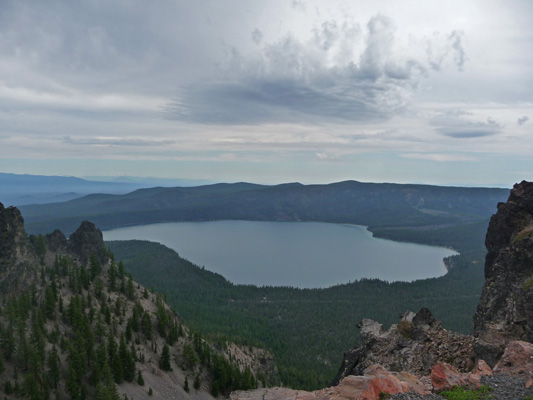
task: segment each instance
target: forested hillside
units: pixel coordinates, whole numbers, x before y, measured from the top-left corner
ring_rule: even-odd
[[[178,308],[189,324],[214,340],[221,335],[244,344],[257,345],[271,350],[276,357],[283,384],[291,387],[314,389],[327,385],[336,374],[343,352],[359,342],[357,324],[363,318],[372,318],[388,324],[397,322],[398,316],[406,310],[417,310],[426,305],[446,327],[459,332],[470,333],[472,326],[472,316],[478,301],[483,280],[482,251],[471,250],[468,256],[455,256],[449,261],[453,266],[447,276],[408,283],[389,283],[377,280],[363,280],[326,289],[300,289],[285,287],[258,287],[250,285],[233,285],[223,277],[182,259],[174,251],[159,244],[142,241],[118,241],[106,243],[136,280],[165,294],[170,304]]]
[[[118,400],[131,398],[140,399],[196,398],[206,400],[239,388],[246,389],[277,382],[277,372],[268,352],[250,347],[241,348],[225,341],[209,342],[199,332],[189,329],[178,314],[166,304],[162,296],[139,285],[104,246],[101,232],[88,222],[84,222],[67,240],[59,230],[45,236],[26,236],[19,211],[11,207],[6,209],[0,202],[0,386],[5,399],[24,398],[39,400],[54,398]]]
[[[124,195],[106,195],[96,194],[66,202],[20,207],[26,221],[27,230],[32,233],[48,232],[58,228],[67,233],[71,232],[84,220],[92,220],[101,230],[122,226],[174,221],[196,221],[233,219],[264,221],[317,221],[339,223],[350,223],[369,226],[371,230],[379,233],[383,229],[417,228],[427,231],[474,223],[488,219],[496,210],[496,204],[506,199],[509,190],[501,189],[444,187],[424,185],[379,184],[347,181],[325,185],[302,185],[298,183],[268,186],[245,183],[212,185],[187,188],[180,187],[143,189]]]

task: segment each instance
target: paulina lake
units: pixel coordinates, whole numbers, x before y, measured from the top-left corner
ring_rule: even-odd
[[[163,223],[119,228],[103,232],[105,241],[138,239],[158,242],[173,249],[182,257],[198,265],[220,274],[233,283],[263,286],[289,286],[303,288],[323,288],[354,281],[363,278],[376,278],[388,281],[406,281],[443,276],[447,271],[442,259],[458,253],[445,248],[398,242],[376,238],[363,226],[310,222],[211,221],[207,222],[191,222]]]

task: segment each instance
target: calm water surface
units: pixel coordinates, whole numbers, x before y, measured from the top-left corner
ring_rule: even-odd
[[[104,240],[121,240],[138,239],[158,242],[171,248],[190,261],[209,270],[219,273],[233,283],[308,288],[327,287],[364,278],[377,278],[390,281],[407,281],[440,276],[446,273],[443,258],[457,253],[444,248],[397,242],[376,238],[363,226],[306,222],[212,221],[208,222],[187,222],[154,224],[116,229],[104,232]]]

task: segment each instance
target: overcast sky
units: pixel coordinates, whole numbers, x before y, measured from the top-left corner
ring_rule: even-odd
[[[0,0],[0,172],[79,176],[100,175],[122,175],[269,183],[291,182],[322,183],[349,179],[382,182],[509,186],[523,179],[533,180],[533,0],[361,0],[357,1],[253,0],[110,0]]]

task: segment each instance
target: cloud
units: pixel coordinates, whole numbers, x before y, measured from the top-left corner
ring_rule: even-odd
[[[449,110],[441,113],[430,121],[431,125],[436,126],[436,131],[445,136],[453,138],[462,139],[477,138],[494,135],[499,133],[503,130],[503,126],[489,116],[485,121],[475,120],[472,114],[461,110]]]
[[[301,0],[291,0],[291,4],[292,8],[296,10],[301,12],[305,12],[306,10],[306,5],[305,1]]]
[[[463,162],[476,161],[476,159],[470,156],[460,155],[455,154],[437,153],[407,153],[399,155],[404,158],[417,159],[427,160],[439,162]]]
[[[455,30],[449,35],[449,41],[451,42],[451,46],[455,52],[454,55],[454,60],[456,64],[459,71],[464,71],[464,67],[466,60],[466,53],[464,49],[462,44],[463,32]]]
[[[452,60],[458,71],[464,71],[465,65],[468,59],[466,52],[463,45],[464,32],[455,30],[445,37],[436,31],[431,38],[426,39],[426,50],[427,62],[430,68],[435,71],[439,71],[443,70],[444,66],[452,63]]]
[[[135,147],[158,146],[162,146],[174,144],[175,140],[157,139],[145,139],[122,137],[86,137],[80,138],[67,136],[62,138],[62,142],[67,144],[84,145],[95,145],[118,146],[131,146]]]
[[[263,33],[257,28],[255,28],[251,35],[252,39],[253,40],[255,44],[259,45],[261,42],[263,38]]]
[[[517,123],[520,125],[524,125],[529,119],[529,117],[525,116],[521,116],[523,117],[518,118]]]
[[[228,62],[220,68],[218,80],[183,87],[179,97],[166,106],[168,118],[194,122],[217,124],[241,124],[260,123],[275,119],[281,122],[303,122],[322,119],[350,121],[384,121],[409,106],[411,97],[426,74],[427,68],[419,61],[404,54],[398,55],[395,49],[395,26],[391,19],[382,15],[376,15],[369,20],[365,30],[352,21],[327,21],[313,27],[311,39],[304,41],[289,34],[275,42],[262,44],[259,55],[254,57],[245,56],[236,48],[231,48]],[[355,52],[357,42],[362,45],[363,51]]]

